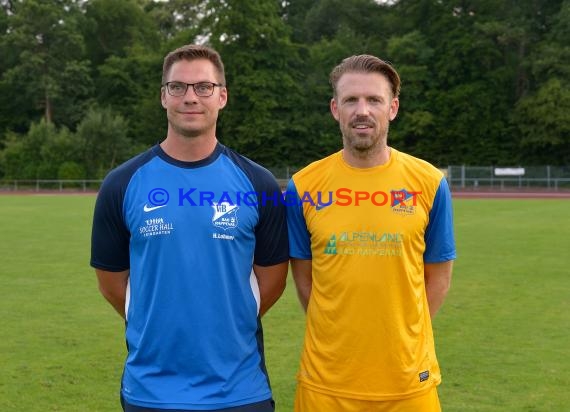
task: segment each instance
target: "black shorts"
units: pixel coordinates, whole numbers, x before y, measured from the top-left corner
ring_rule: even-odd
[[[121,402],[124,412],[275,412],[275,402],[271,399],[246,405],[228,408],[204,411],[202,410],[180,410],[149,408],[141,407],[128,404],[121,396]]]

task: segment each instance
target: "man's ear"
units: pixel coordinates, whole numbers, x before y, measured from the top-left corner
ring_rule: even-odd
[[[330,102],[330,110],[335,120],[339,121],[339,116],[337,103],[335,98],[332,98]]]
[[[167,108],[166,103],[166,98],[167,100],[165,88],[163,87],[162,86],[160,94],[161,102],[162,107],[165,109]]]
[[[225,107],[227,103],[228,99],[228,92],[227,87],[224,86],[220,88],[219,104],[220,106],[219,108],[221,109]]]
[[[398,97],[394,97],[396,98],[393,98],[391,104],[390,103],[390,108],[389,117],[390,121],[393,121],[396,117],[398,112],[399,106],[399,101]]]

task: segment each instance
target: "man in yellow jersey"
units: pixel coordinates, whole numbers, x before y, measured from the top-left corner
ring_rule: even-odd
[[[330,108],[342,131],[343,149],[306,167],[292,177],[286,192],[292,270],[300,302],[306,311],[307,321],[295,402],[296,412],[350,412],[355,411],[432,412],[441,411],[436,386],[442,381],[435,353],[431,320],[442,304],[450,286],[452,262],[456,258],[450,190],[442,173],[431,164],[387,146],[388,125],[398,115],[400,78],[392,66],[374,56],[360,55],[347,58],[334,68],[330,76],[333,93]]]

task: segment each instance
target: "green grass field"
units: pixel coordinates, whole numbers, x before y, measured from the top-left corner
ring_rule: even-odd
[[[456,232],[459,258],[455,266],[452,289],[434,324],[438,354],[444,379],[439,391],[444,411],[518,411],[568,412],[570,380],[570,200],[455,200]],[[98,293],[94,274],[88,263],[91,218],[94,196],[0,196],[0,286],[0,411],[119,411],[118,390],[125,350],[122,321]],[[283,297],[264,319],[267,363],[279,411],[291,411],[304,320],[291,281]]]

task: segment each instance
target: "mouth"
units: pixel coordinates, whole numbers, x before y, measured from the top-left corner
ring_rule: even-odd
[[[374,126],[375,125],[369,122],[355,122],[351,124],[351,128],[355,129],[357,131],[366,131],[370,129],[373,129]]]
[[[180,116],[183,118],[185,118],[192,119],[202,115],[204,113],[197,111],[185,111],[181,112],[178,112],[179,116]]]
[[[350,123],[350,127],[357,130],[362,131],[364,131],[368,129],[372,129],[374,126],[374,122],[373,122],[368,119],[358,119]]]

